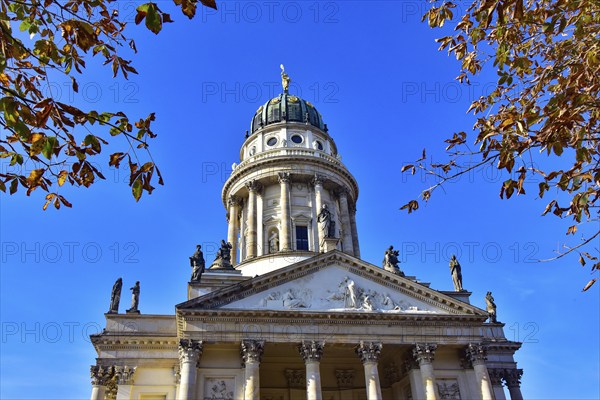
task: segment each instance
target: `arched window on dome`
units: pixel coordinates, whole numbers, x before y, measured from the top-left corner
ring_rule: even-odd
[[[303,121],[301,105],[299,101],[294,102],[288,101],[287,108],[288,110],[287,115],[288,121],[294,121],[301,122]]]
[[[267,124],[268,123],[280,122],[281,118],[280,111],[281,107],[281,103],[277,102],[276,104],[270,104],[268,108]]]

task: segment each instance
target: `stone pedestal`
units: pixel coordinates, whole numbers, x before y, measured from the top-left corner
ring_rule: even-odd
[[[339,238],[324,238],[321,243],[321,246],[322,252],[328,252],[337,249],[337,245],[339,241]]]

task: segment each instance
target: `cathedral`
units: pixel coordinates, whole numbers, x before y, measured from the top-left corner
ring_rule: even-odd
[[[138,309],[139,281],[133,288],[132,307],[119,314],[122,280],[115,282],[103,332],[90,337],[98,356],[91,368],[91,400],[249,400],[470,399],[521,400],[521,372],[513,356],[522,344],[507,339],[496,317],[493,296],[488,292],[485,310],[470,304],[470,292],[463,289],[459,262],[454,257],[449,264],[455,291],[439,291],[415,277],[405,275],[398,266],[398,253],[391,245],[385,252],[382,266],[361,259],[359,239],[355,216],[359,185],[338,156],[338,149],[319,111],[309,102],[289,93],[290,78],[282,68],[282,93],[257,109],[240,147],[240,159],[225,182],[221,194],[228,221],[227,239],[222,241],[215,260],[205,260],[200,245],[190,259],[190,280],[187,285],[187,301],[176,305],[174,315],[141,314]]]

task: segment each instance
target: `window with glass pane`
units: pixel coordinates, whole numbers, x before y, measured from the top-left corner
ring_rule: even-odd
[[[296,226],[296,249],[299,250],[309,250],[308,237],[308,230],[306,226]]]

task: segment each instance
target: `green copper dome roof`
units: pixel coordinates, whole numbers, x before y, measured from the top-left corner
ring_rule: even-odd
[[[324,131],[328,131],[325,123],[324,125],[321,115],[311,103],[289,93],[284,93],[270,100],[258,109],[252,121],[251,128],[251,134],[259,129],[267,125],[286,121],[291,122],[298,122],[310,124]]]

